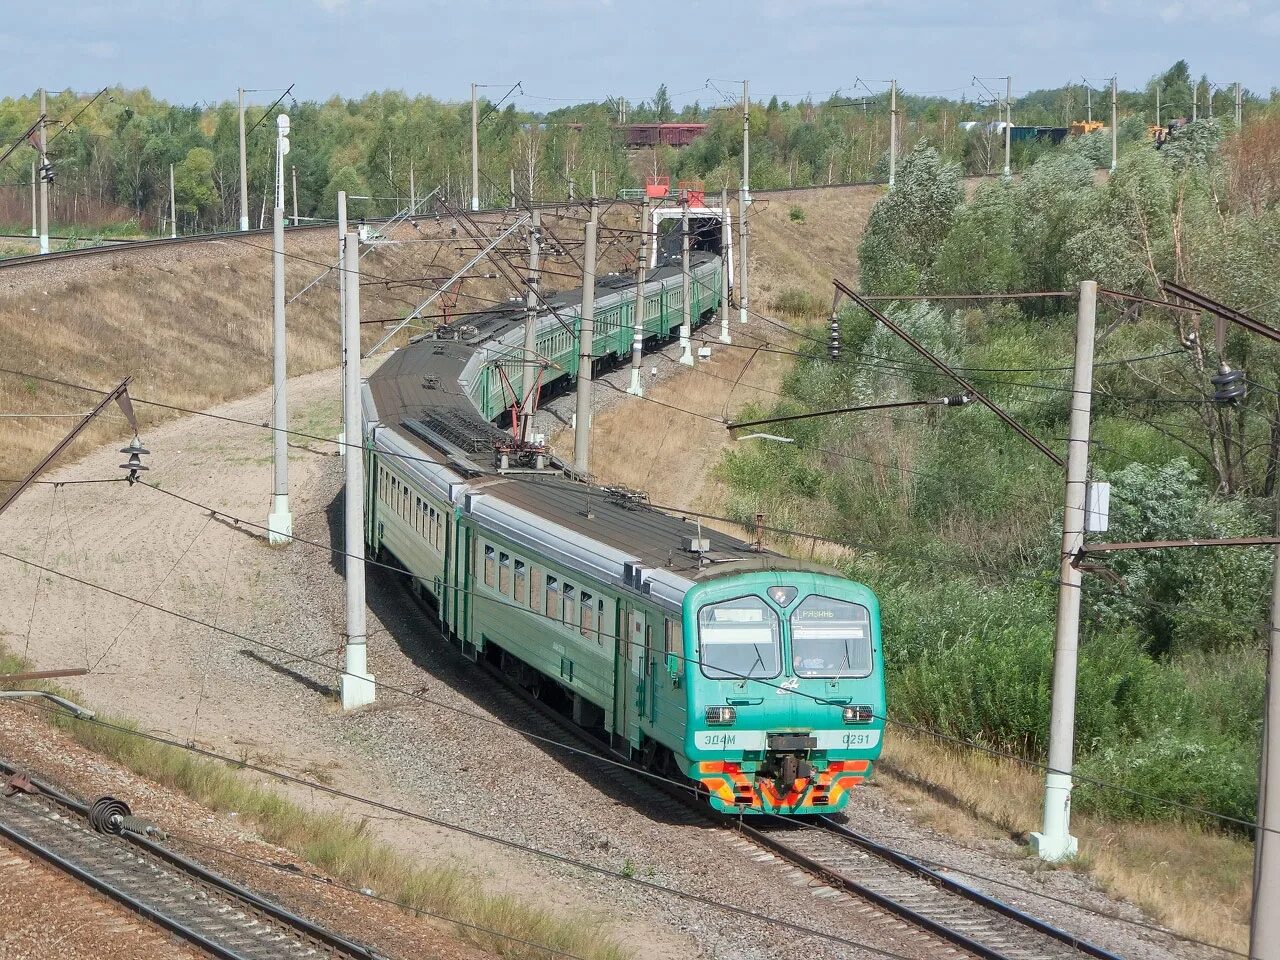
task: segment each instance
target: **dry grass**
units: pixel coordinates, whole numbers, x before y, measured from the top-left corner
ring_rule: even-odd
[[[1112,821],[1075,812],[1071,826],[1080,843],[1080,857],[1072,867],[1089,871],[1109,893],[1138,905],[1155,920],[1184,935],[1240,951],[1247,950],[1253,851],[1249,842],[1192,825]],[[1044,779],[1037,769],[970,751],[960,752],[899,730],[887,740],[877,779],[887,790],[910,806],[914,816],[936,829],[961,838],[1013,836],[1023,839],[1030,826],[1039,824]],[[1052,869],[1029,859],[1028,868]]]

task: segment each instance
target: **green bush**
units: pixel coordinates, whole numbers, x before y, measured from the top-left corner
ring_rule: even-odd
[[[804,223],[806,218],[803,208],[798,205],[793,205],[789,211],[789,218],[792,222],[799,223]]]
[[[1119,818],[1195,820],[1222,827],[1220,819],[1172,807],[1167,800],[1250,822],[1254,816],[1256,801],[1258,752],[1256,743],[1245,743],[1192,726],[1165,729],[1148,738],[1115,741],[1080,761],[1077,770],[1083,779],[1078,780],[1073,799],[1078,807]],[[1098,784],[1116,784],[1125,789],[1113,789]]]
[[[781,313],[794,317],[810,317],[822,314],[826,308],[820,299],[806,291],[793,288],[784,289],[774,300],[773,305],[774,309]]]

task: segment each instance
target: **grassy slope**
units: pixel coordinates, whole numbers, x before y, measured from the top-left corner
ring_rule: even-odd
[[[132,395],[201,410],[261,389],[271,378],[271,262],[269,237],[256,237],[146,252],[135,251],[71,261],[0,268],[0,366],[108,389],[128,374],[135,377]],[[362,259],[362,321],[403,316],[433,289],[416,278],[446,279],[475,252],[448,241],[451,223],[425,219],[397,235],[422,242],[372,248]],[[339,365],[336,274],[331,274],[287,309],[290,376]],[[0,418],[0,494],[6,479],[22,476],[75,422],[66,418]],[[96,398],[81,392],[0,373],[0,413],[68,413],[90,409]],[[337,237],[327,230],[287,235],[286,292],[291,297],[334,261]],[[455,309],[466,312],[512,295],[508,285],[497,279],[468,280]],[[67,457],[124,434],[123,418],[114,417],[89,429]],[[543,266],[570,276],[546,275],[545,286],[552,290],[571,285],[573,267],[563,258],[546,258]],[[560,238],[574,237],[581,225],[544,214],[544,223]],[[167,415],[154,407],[137,408],[144,425]],[[622,251],[609,248],[603,256],[610,269],[617,269]],[[381,333],[381,326],[365,326],[366,347]],[[408,278],[407,282],[377,283],[381,278]],[[620,226],[625,216],[619,211],[612,216]]]
[[[778,299],[786,289],[829,291],[833,276],[857,280],[857,241],[882,187],[851,187],[770,195],[753,204],[751,224],[753,253],[749,274],[752,311],[775,317]],[[626,403],[596,415],[593,432],[593,471],[604,481],[646,490],[655,501],[676,505],[713,505],[719,500],[717,486],[710,476],[729,438],[719,423],[678,413],[656,403]],[[647,394],[651,399],[715,417],[728,416],[749,401],[768,403],[791,362],[788,356],[751,350],[761,344],[784,347],[792,343],[792,335],[753,316],[744,329],[734,312],[731,322],[734,347],[726,348],[712,342],[713,360],[663,380]],[[658,437],[654,454],[644,457],[634,456],[635,436]],[[797,204],[804,210],[804,223],[792,222],[788,211]],[[705,336],[718,336],[718,331],[706,330]]]

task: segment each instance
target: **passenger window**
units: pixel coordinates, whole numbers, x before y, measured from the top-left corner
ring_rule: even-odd
[[[505,595],[509,595],[510,589],[511,569],[510,556],[505,551],[499,554],[498,583],[499,591]]]
[[[575,587],[565,582],[563,589],[563,596],[562,621],[567,625],[572,626],[577,623],[576,594]]]
[[[557,579],[553,576],[546,576],[546,616],[559,619],[561,615],[560,602],[561,604],[561,596]]]
[[[613,620],[611,611],[604,598],[597,599],[597,613],[596,628],[598,633],[602,636],[613,636]]]
[[[495,551],[493,547],[486,545],[484,548],[484,555],[483,580],[486,585],[492,587],[495,579],[494,573],[495,559]]]
[[[542,614],[544,594],[543,581],[544,575],[541,568],[533,567],[530,571],[530,584],[529,603],[530,609],[536,613]]]
[[[583,591],[580,598],[580,625],[582,636],[598,638],[598,630],[593,596]]]
[[[524,561],[517,559],[514,562],[514,592],[513,599],[521,605],[527,605],[528,601],[527,582],[526,565]]]

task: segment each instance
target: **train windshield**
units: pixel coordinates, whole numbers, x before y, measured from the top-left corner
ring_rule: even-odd
[[[809,678],[867,677],[872,671],[872,644],[869,612],[862,605],[815,595],[805,599],[790,615],[792,660],[795,676]]]
[[[781,671],[780,626],[778,615],[763,599],[752,595],[707,605],[701,608],[698,615],[701,668],[704,675],[713,679],[776,678]]]

